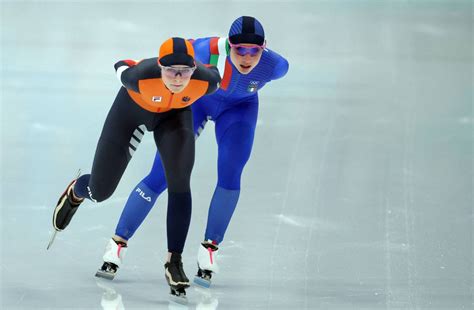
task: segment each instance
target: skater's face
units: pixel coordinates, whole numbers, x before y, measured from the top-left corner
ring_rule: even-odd
[[[196,67],[191,67],[183,65],[163,66],[160,65],[162,74],[162,80],[165,85],[171,92],[175,93],[179,93],[183,91],[189,83],[192,75]]]
[[[244,44],[230,44],[230,57],[232,62],[237,69],[241,74],[247,74],[251,72],[255,68],[259,62],[261,58],[265,45],[260,46],[255,44]]]

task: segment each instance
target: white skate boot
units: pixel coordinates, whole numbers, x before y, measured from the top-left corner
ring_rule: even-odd
[[[106,247],[103,257],[104,262],[101,268],[97,271],[95,276],[98,277],[104,278],[109,280],[113,280],[118,269],[122,264],[127,250],[127,246],[124,242],[116,241],[114,239],[110,239]]]
[[[211,241],[213,240],[209,240],[201,243],[198,252],[198,272],[194,279],[195,283],[204,287],[209,288],[211,284],[212,273],[218,273],[219,269],[217,261],[218,251],[218,246]]]

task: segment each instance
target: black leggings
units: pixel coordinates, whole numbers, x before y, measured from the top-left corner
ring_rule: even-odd
[[[190,176],[194,164],[195,146],[193,127],[193,118],[190,106],[182,109],[175,109],[162,113],[153,113],[140,108],[130,97],[125,88],[121,88],[106,119],[96,150],[91,174],[82,175],[75,184],[74,191],[77,196],[89,199],[96,202],[104,201],[113,194],[133,154],[141,140],[145,130],[153,131],[155,143],[161,156],[168,186],[168,213],[167,218],[169,251],[181,253],[189,226],[191,210]]]
[[[121,88],[106,119],[96,150],[91,174],[80,176],[75,187],[75,192],[78,196],[90,199],[96,202],[104,201],[113,194],[133,154],[141,140],[145,130],[153,131],[155,142],[162,159],[170,192],[184,193],[190,191],[190,177],[194,162],[194,151],[195,147],[192,114],[190,107],[176,109],[163,113],[154,113],[146,111],[133,102],[125,89]]]

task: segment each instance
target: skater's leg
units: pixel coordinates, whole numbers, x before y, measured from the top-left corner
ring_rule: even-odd
[[[166,176],[168,187],[167,231],[168,241],[168,252],[182,254],[190,222],[191,214],[191,202],[190,177],[194,162],[194,153],[195,143],[193,130],[192,113],[190,108],[173,111],[173,115],[162,122],[154,132],[156,144],[160,153]]]
[[[161,156],[168,186],[167,232],[168,244],[168,257],[165,266],[165,276],[167,281],[171,288],[172,293],[181,290],[184,294],[184,288],[189,287],[189,281],[182,267],[181,256],[189,227],[191,215],[191,204],[190,177],[194,162],[194,150],[195,142],[193,130],[192,113],[190,108],[186,108],[181,110],[176,110],[168,113],[168,117],[159,123],[161,124],[154,130],[155,141]]]
[[[82,198],[86,198],[96,202],[100,202],[105,200],[110,197],[115,190],[128,164],[129,160],[127,156],[128,151],[124,147],[117,144],[104,138],[100,138],[96,151],[91,174],[86,174],[79,177],[74,187],[74,194]]]
[[[127,201],[123,210],[115,231],[114,239],[120,241],[126,242],[133,236],[135,232],[142,223],[152,208],[159,196],[167,187],[166,180],[159,152],[157,151],[151,172],[134,188]]]
[[[141,140],[145,127],[139,123],[139,119],[143,119],[143,113],[131,99],[123,87],[119,92],[104,124],[103,129],[97,147],[92,168],[91,174],[82,175],[77,181],[74,187],[74,194],[79,197],[89,199],[95,202],[103,201],[110,197],[115,190],[133,154]],[[137,132],[141,134],[137,138]]]
[[[253,102],[243,106],[239,106],[224,112],[216,119],[216,134],[218,145],[218,182],[209,208],[208,219],[205,236],[205,241],[199,245],[198,254],[198,272],[194,280],[195,283],[204,287],[210,287],[212,274],[219,272],[218,261],[218,244],[222,241],[238,201],[240,190],[240,181],[243,168],[249,159],[253,143],[258,107],[258,102]]]
[[[205,240],[212,240],[218,244],[223,240],[227,228],[236,207],[239,198],[241,177],[243,169],[250,156],[253,144],[255,130],[258,111],[258,102],[254,101],[243,106],[239,106],[223,113],[216,121],[216,134],[218,145],[218,182],[212,198],[209,210],[207,228],[206,226]]]
[[[151,171],[134,189],[130,195],[122,213],[113,238],[118,241],[127,242],[133,235],[138,228],[142,223],[150,211],[159,195],[167,188],[166,177],[159,152],[157,152],[155,158]],[[204,103],[198,102],[192,105],[194,129],[196,139],[204,128],[207,118],[204,109]]]
[[[142,111],[131,99],[123,87],[119,92],[106,119],[97,147],[91,174],[87,174],[72,182],[60,198],[55,208],[53,215],[53,226],[58,231],[65,229],[84,198],[90,199],[94,201],[102,201],[108,198],[114,191],[131,157],[139,142],[133,135],[140,125],[137,120],[146,118]]]

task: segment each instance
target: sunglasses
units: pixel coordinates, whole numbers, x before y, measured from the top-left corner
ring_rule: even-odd
[[[247,45],[237,44],[233,44],[229,42],[230,47],[235,50],[238,55],[241,56],[249,55],[251,56],[255,56],[259,53],[264,49],[266,44],[260,45],[262,46],[256,45],[249,46]]]
[[[179,75],[183,78],[189,78],[193,74],[196,69],[196,67],[176,67],[164,66],[160,65],[163,74],[170,78],[173,78]]]

